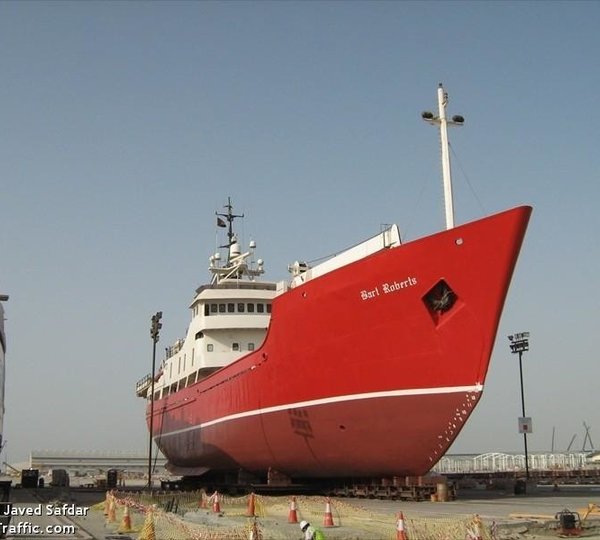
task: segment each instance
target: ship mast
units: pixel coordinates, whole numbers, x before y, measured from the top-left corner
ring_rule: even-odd
[[[235,235],[233,231],[233,222],[235,218],[243,218],[245,214],[237,215],[233,214],[232,211],[233,207],[231,203],[231,199],[232,198],[228,197],[228,203],[223,207],[227,210],[226,214],[215,212],[216,216],[225,218],[227,220],[227,224],[228,230],[227,234],[228,238],[228,244],[225,246],[220,246],[223,247],[230,248],[234,241]],[[230,262],[231,254],[228,250],[228,263]]]
[[[446,108],[448,101],[448,94],[444,90],[441,82],[438,88],[438,116],[428,111],[422,112],[422,118],[426,121],[434,125],[438,125],[440,130],[442,169],[446,223],[446,229],[452,229],[454,226],[454,212],[449,147],[447,127],[463,125],[464,119],[461,115],[456,115],[449,121],[446,114]]]
[[[252,280],[264,273],[264,261],[259,259],[254,262],[253,257],[256,244],[253,240],[250,242],[248,251],[242,253],[239,241],[236,235],[233,231],[233,221],[237,218],[243,218],[245,214],[237,215],[232,212],[233,208],[230,197],[228,197],[228,203],[223,207],[228,211],[225,213],[214,212],[217,217],[217,226],[227,228],[228,243],[219,248],[227,248],[227,262],[223,265],[220,264],[221,257],[219,251],[209,258],[210,262],[209,269],[213,275],[211,282],[213,284],[218,284],[227,280],[238,280],[244,277],[248,278]],[[223,217],[227,223],[222,219]]]

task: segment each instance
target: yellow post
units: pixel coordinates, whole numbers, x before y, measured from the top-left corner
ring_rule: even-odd
[[[116,522],[116,503],[114,495],[111,494],[109,498],[109,504],[107,520],[108,522],[112,523]]]
[[[146,518],[140,534],[137,540],[156,540],[155,526],[154,519],[154,504],[148,508],[146,514]]]

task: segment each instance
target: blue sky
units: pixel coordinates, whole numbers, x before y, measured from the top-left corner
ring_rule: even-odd
[[[516,425],[520,410],[518,363],[508,350],[507,333],[531,331],[531,348],[524,361],[527,412],[533,419],[532,450],[549,450],[554,426],[557,450],[564,450],[575,433],[574,449],[582,448],[585,420],[600,441],[600,369],[598,361],[599,190],[598,114],[600,3],[583,2],[2,2],[0,9],[0,292],[11,295],[6,310],[9,345],[5,434],[8,460],[23,460],[32,449],[146,450],[143,402],[134,396],[135,382],[151,369],[150,316],[159,309],[164,313],[160,349],[185,334],[193,290],[208,278],[207,260],[215,245],[214,214],[231,195],[238,211],[246,213],[242,234],[256,240],[270,279],[285,279],[288,262],[320,258],[378,232],[382,223],[397,222],[406,241],[444,227],[438,134],[419,117],[422,110],[435,108],[437,83],[442,82],[450,95],[449,113],[465,115],[465,126],[451,131],[457,223],[522,204],[533,204],[534,213],[505,308],[483,399],[451,450],[455,452],[520,451],[523,445]]]

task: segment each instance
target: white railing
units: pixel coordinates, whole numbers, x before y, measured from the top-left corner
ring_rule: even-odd
[[[475,456],[469,455],[448,455],[443,457],[432,470],[441,474],[480,473],[512,472],[525,470],[525,456],[521,454],[493,453],[486,453]],[[568,470],[575,470],[599,467],[589,460],[589,453],[579,453],[534,453],[528,454],[528,461],[529,469],[539,471]]]

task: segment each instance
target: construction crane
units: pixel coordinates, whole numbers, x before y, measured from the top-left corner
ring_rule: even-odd
[[[582,447],[582,452],[586,452],[586,444],[589,440],[590,448],[591,446],[590,451],[594,451],[595,448],[591,438],[590,431],[591,427],[586,424],[586,422],[582,422],[585,430],[585,435]]]

